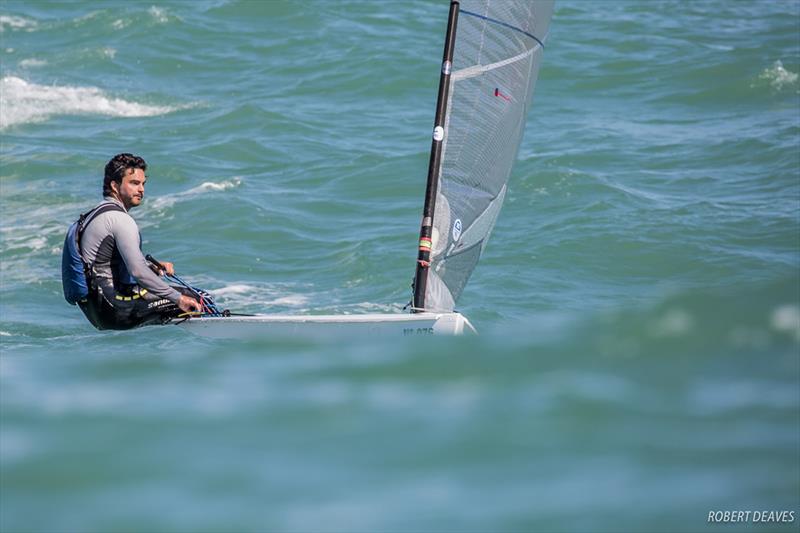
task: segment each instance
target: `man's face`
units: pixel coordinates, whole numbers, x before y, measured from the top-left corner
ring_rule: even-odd
[[[112,182],[113,184],[118,185],[117,190],[118,196],[126,209],[138,206],[142,202],[144,194],[144,187],[146,180],[144,172],[140,169],[128,169],[122,180],[121,185],[117,182]]]

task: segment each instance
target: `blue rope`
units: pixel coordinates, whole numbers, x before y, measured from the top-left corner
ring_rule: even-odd
[[[164,277],[169,281],[175,282],[193,292],[202,302],[202,312],[204,316],[223,316],[223,312],[214,302],[209,293],[201,289],[191,286],[176,275],[164,274]]]

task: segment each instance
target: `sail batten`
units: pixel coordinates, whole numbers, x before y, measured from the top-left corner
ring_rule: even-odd
[[[480,75],[490,71],[527,58],[534,52],[533,48],[516,56],[492,64],[484,65],[478,65],[457,71],[452,74],[452,81],[458,81]]]
[[[449,80],[439,168],[435,175],[437,180],[430,241],[430,267],[426,275],[423,305],[426,310],[452,311],[483,251],[499,214],[507,189],[507,184],[523,133],[553,10],[553,0],[462,0]]]
[[[462,8],[459,12],[463,15],[468,15],[483,19],[489,22],[501,25],[519,32],[533,39],[543,47],[544,47],[543,40],[541,40],[533,34],[512,25],[511,24],[469,11]]]

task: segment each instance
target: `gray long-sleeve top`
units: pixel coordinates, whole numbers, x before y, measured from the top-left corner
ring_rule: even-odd
[[[125,211],[112,210],[102,213],[91,220],[84,230],[81,240],[81,253],[84,260],[92,269],[100,285],[107,287],[113,286],[113,274],[110,260],[115,247],[128,270],[140,286],[157,296],[168,299],[177,304],[180,299],[180,293],[168,285],[148,267],[148,263],[141,251],[141,238],[136,221]],[[121,202],[111,197],[105,197],[103,203],[112,202],[125,209]]]

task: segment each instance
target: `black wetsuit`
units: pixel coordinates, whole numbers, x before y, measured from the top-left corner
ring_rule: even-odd
[[[102,203],[114,203],[120,208],[103,212],[92,219],[83,230],[80,245],[81,255],[90,268],[88,278],[89,294],[86,300],[79,302],[79,306],[92,324],[99,329],[128,329],[143,325],[165,323],[182,312],[177,305],[182,293],[191,295],[190,291],[169,285],[153,272],[141,251],[141,238],[137,225],[118,200],[107,196]]]

